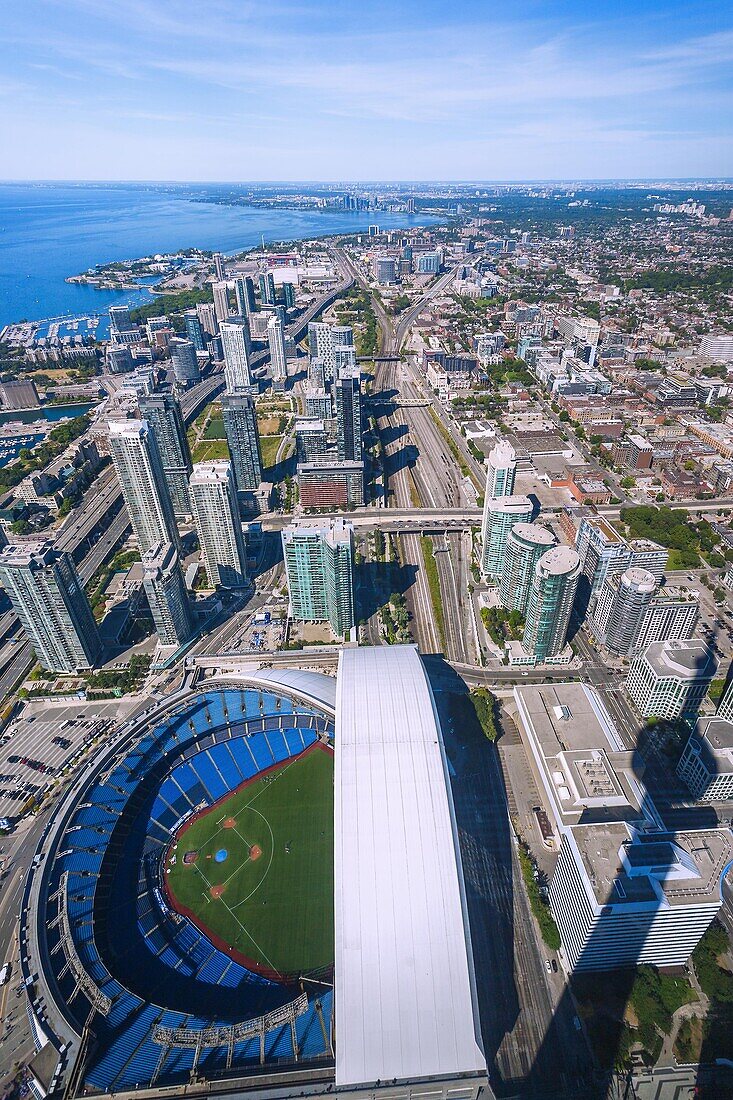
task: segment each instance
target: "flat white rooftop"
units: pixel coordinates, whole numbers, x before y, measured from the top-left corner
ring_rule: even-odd
[[[344,649],[340,656],[336,701],[335,809],[335,934],[336,1088],[407,1079],[487,1073],[480,1042],[468,923],[452,801],[441,733],[425,669],[415,646]]]

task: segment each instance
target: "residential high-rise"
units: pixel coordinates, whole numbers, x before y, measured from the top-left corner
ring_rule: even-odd
[[[153,431],[144,420],[110,421],[109,430],[110,450],[141,555],[162,542],[171,542],[176,548],[180,546],[173,507],[167,485],[159,450]]]
[[[397,261],[395,257],[384,254],[377,256],[374,261],[374,270],[376,281],[381,285],[388,285],[396,282],[397,276]]]
[[[337,427],[338,457],[340,461],[361,461],[363,456],[361,383],[359,369],[341,370],[334,383],[333,390]]]
[[[705,643],[698,639],[663,641],[651,643],[635,658],[626,681],[627,690],[643,717],[654,717],[671,721],[681,718],[690,719],[696,716],[717,669],[717,662],[712,652]]]
[[[575,548],[580,556],[585,592],[580,594],[586,605],[593,602],[607,576],[616,573],[622,573],[630,567],[638,567],[648,570],[659,583],[664,575],[668,556],[667,550],[650,540],[625,540],[605,518],[595,516],[582,518],[575,540]]]
[[[275,306],[276,300],[274,277],[272,272],[268,272],[259,274],[259,286],[261,302],[263,304]]]
[[[200,369],[196,353],[196,348],[193,341],[176,337],[172,337],[169,341],[169,346],[175,381],[178,386],[185,388],[200,380]]]
[[[307,418],[315,418],[321,420],[331,419],[333,415],[332,396],[322,388],[309,387],[305,390],[305,410]]]
[[[255,403],[251,395],[241,394],[225,394],[222,399],[222,412],[226,436],[231,458],[235,484],[238,494],[257,489],[262,480],[262,461]]]
[[[138,400],[138,406],[142,420],[147,422],[155,438],[175,516],[185,516],[191,514],[188,485],[192,464],[184,423],[179,403],[173,393],[156,393],[142,395]]]
[[[504,608],[526,613],[530,590],[534,579],[537,562],[548,549],[555,545],[555,537],[548,528],[539,524],[517,523],[510,531],[507,537],[499,590],[499,599]]]
[[[130,317],[130,307],[127,305],[120,305],[109,307],[110,331],[110,337],[113,343],[117,342],[128,343],[123,337],[128,334],[137,334],[137,327],[132,321]]]
[[[215,252],[213,256],[214,266],[214,270],[217,280],[221,281],[225,280],[225,273],[224,258],[220,252]]]
[[[217,335],[218,331],[218,321],[214,304],[212,303],[199,303],[196,307],[196,313],[199,320],[205,336],[213,337]],[[204,339],[204,351],[208,342]]]
[[[633,566],[623,573],[607,576],[600,591],[592,620],[593,629],[598,640],[604,643],[611,653],[618,656],[628,654],[634,646],[644,617],[656,591],[656,580],[649,571]]]
[[[297,463],[311,463],[321,465],[331,465],[336,461],[337,455],[333,443],[332,426],[333,422],[309,417],[297,417],[295,424],[296,446],[296,455]]]
[[[533,512],[533,505],[528,497],[519,495],[485,499],[482,524],[482,554],[481,569],[483,574],[492,581],[497,582],[501,579],[503,569],[507,538],[510,530],[518,523],[530,523]]]
[[[184,311],[183,315],[187,338],[193,345],[195,351],[206,351],[203,326],[197,309],[193,308]]]
[[[716,713],[719,718],[733,723],[733,679],[729,679],[725,690],[720,700]]]
[[[231,463],[223,460],[195,464],[189,483],[192,510],[200,545],[202,559],[211,585],[229,588],[236,587],[246,587],[248,583],[245,546],[236,498],[236,492]]]
[[[309,359],[308,372],[308,380],[310,385],[323,391],[326,387],[326,378],[325,365],[323,359],[319,357],[315,357]]]
[[[289,282],[285,282],[282,284],[283,302],[287,310],[294,309],[296,300],[295,297],[295,289],[293,284]]]
[[[287,377],[287,368],[283,324],[277,316],[272,316],[268,322],[268,338],[271,366],[271,376],[274,384],[278,386],[283,385]]]
[[[251,314],[256,313],[256,303],[254,283],[251,277],[245,276],[236,279],[235,285],[237,304],[237,311],[240,316],[245,316],[249,318]]]
[[[539,663],[557,657],[566,645],[568,629],[580,573],[580,561],[577,552],[569,547],[560,545],[546,551],[537,563],[527,605],[526,624],[522,642],[523,649]]]
[[[639,651],[652,642],[690,639],[693,636],[699,615],[698,593],[694,590],[673,586],[662,586],[654,597],[642,621],[632,652]]]
[[[230,315],[229,294],[229,289],[227,281],[218,281],[213,283],[212,287],[214,308],[216,318],[219,323],[228,319]]]
[[[129,346],[125,345],[118,345],[110,344],[107,349],[106,356],[108,370],[112,373],[124,373],[132,370],[134,365],[131,352]]]
[[[248,321],[243,317],[237,317],[221,323],[220,330],[225,366],[225,380],[227,390],[230,394],[252,386],[252,378],[250,368],[251,342]]]
[[[0,555],[0,583],[6,592],[41,665],[50,672],[71,673],[97,666],[102,659],[102,645],[90,606],[70,555],[56,550],[51,541],[41,539],[22,544],[5,546]]]
[[[516,454],[514,449],[507,441],[498,441],[489,454],[487,462],[487,473],[485,495],[488,499],[513,495],[516,470]]]
[[[195,621],[192,613],[176,548],[170,543],[161,542],[152,546],[142,555],[143,585],[150,607],[160,644],[164,646],[183,646],[195,633]]]
[[[336,363],[335,348],[353,348],[353,329],[349,326],[340,326],[332,325],[322,322],[311,322],[308,326],[309,351],[312,359],[318,359],[323,362],[324,382],[330,384],[334,379],[336,372]]]
[[[283,528],[282,543],[289,590],[291,617],[298,621],[329,621],[335,634],[345,637],[355,624],[353,568],[353,525],[340,519],[323,526],[300,523]]]

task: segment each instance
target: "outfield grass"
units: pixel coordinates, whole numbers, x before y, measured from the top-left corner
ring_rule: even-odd
[[[183,827],[165,862],[167,892],[174,907],[190,916],[212,941],[240,962],[269,976],[294,976],[334,964],[333,896],[333,755],[319,746],[249,782]],[[196,852],[195,862],[184,863],[185,855]],[[216,856],[225,851],[227,856],[219,863]]]

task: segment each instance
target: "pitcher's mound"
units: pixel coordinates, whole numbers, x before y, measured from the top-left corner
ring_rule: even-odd
[[[261,857],[262,853],[262,848],[257,844],[255,844],[250,847],[249,852],[249,857],[251,861],[255,861]]]
[[[210,890],[210,896],[215,900],[219,899],[223,895],[225,888],[224,884],[220,884],[213,886]]]
[[[226,829],[234,829],[237,823],[236,819],[232,817],[227,817],[222,823],[222,827]]]
[[[189,865],[194,864],[198,858],[198,852],[194,850],[190,850],[185,853],[183,857],[183,865]]]

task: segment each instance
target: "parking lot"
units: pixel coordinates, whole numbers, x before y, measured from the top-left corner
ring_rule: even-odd
[[[73,765],[83,754],[92,740],[120,718],[130,707],[130,701],[118,700],[88,703],[83,700],[59,703],[45,699],[27,702],[17,718],[12,721],[0,739],[0,818],[17,819],[31,800],[43,794],[67,765]]]

